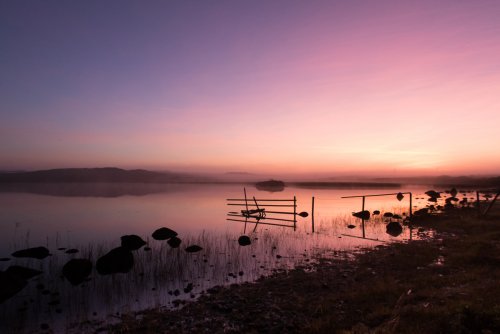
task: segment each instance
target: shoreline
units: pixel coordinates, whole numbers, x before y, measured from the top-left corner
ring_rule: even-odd
[[[110,333],[207,332],[221,333],[226,332],[314,333],[333,332],[359,333],[380,332],[398,333],[433,332],[454,332],[482,330],[500,331],[500,309],[497,305],[500,295],[497,280],[500,276],[500,256],[498,252],[500,236],[499,215],[479,219],[469,213],[443,217],[431,216],[419,220],[418,224],[423,227],[436,229],[436,237],[432,239],[378,246],[375,250],[358,254],[355,260],[321,259],[312,272],[299,268],[267,277],[252,283],[209,289],[209,293],[177,310],[149,310],[121,316],[120,323],[114,325],[98,324],[95,332],[106,331]]]

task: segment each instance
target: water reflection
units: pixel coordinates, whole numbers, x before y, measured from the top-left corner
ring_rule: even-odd
[[[312,234],[312,216],[299,213],[312,210],[312,191],[307,189],[288,188],[278,193],[264,193],[267,199],[295,198],[294,208],[266,207],[266,218],[282,216],[289,217],[292,209],[295,214],[291,220],[275,224],[249,212],[246,217],[239,211],[235,211],[242,221],[225,221],[228,210],[225,199],[241,197],[242,187],[235,185],[208,186],[174,185],[171,191],[152,193],[144,196],[96,197],[60,197],[8,192],[0,193],[0,219],[1,257],[10,257],[14,251],[43,245],[53,255],[43,259],[21,258],[0,263],[0,270],[16,265],[41,271],[19,294],[0,305],[1,326],[24,326],[35,328],[42,322],[50,322],[52,327],[65,331],[69,321],[76,322],[102,318],[106,315],[152,307],[172,307],[180,304],[182,300],[194,298],[213,286],[251,281],[279,270],[287,270],[299,265],[306,268],[320,256],[334,256],[363,247],[372,247],[384,242],[409,239],[413,233],[406,225],[397,237],[387,234],[384,211],[402,215],[405,210],[397,200],[375,199],[366,204],[366,210],[382,212],[380,216],[361,222],[350,214],[360,206],[356,199],[341,199],[341,195],[358,194],[359,190],[315,190],[315,230]],[[258,189],[250,188],[248,198],[256,199],[255,208],[261,208]],[[73,248],[78,252],[66,252]]]

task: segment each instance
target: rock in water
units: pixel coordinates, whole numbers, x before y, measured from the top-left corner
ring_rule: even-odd
[[[131,251],[140,249],[142,247],[147,244],[146,243],[142,238],[137,235],[125,235],[121,237],[121,246],[126,249]]]
[[[203,248],[197,245],[190,245],[192,246],[188,246],[185,250],[187,252],[192,253],[201,251]]]
[[[386,233],[387,233],[392,236],[396,237],[400,235],[402,233],[403,229],[401,225],[397,222],[396,221],[392,221],[386,225]]]
[[[167,242],[170,247],[174,248],[178,248],[182,242],[181,239],[175,236],[171,238],[167,241]]]
[[[243,235],[239,237],[238,242],[240,246],[246,246],[251,244],[251,240],[248,236],[244,235]]]
[[[12,256],[20,258],[30,258],[43,259],[50,255],[49,251],[47,248],[43,247],[35,247],[33,248],[29,248],[17,251],[13,253],[12,252]]]
[[[169,239],[178,235],[178,233],[168,228],[164,227],[162,227],[153,232],[152,237],[156,240],[164,240]]]
[[[355,212],[352,214],[353,216],[361,219],[366,220],[370,219],[370,211],[366,210],[363,211]]]
[[[121,273],[127,273],[132,269],[134,262],[133,254],[128,250],[122,247],[117,247],[98,259],[96,263],[96,268],[99,274],[104,275],[108,274]]]
[[[87,259],[72,259],[65,264],[63,268],[63,274],[66,279],[73,285],[77,285],[82,283],[90,275],[92,268],[92,262]]]
[[[42,271],[37,270],[25,267],[14,265],[16,266],[10,266],[5,272],[10,275],[19,279],[26,280],[39,275],[42,274]]]
[[[20,291],[27,285],[27,281],[23,279],[13,276],[6,272],[0,271],[0,303],[1,303],[8,299],[12,297]]]

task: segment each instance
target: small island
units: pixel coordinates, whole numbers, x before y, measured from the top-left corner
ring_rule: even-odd
[[[285,183],[283,181],[275,180],[269,180],[267,181],[257,182],[255,185],[258,190],[272,192],[276,192],[283,191],[285,187]]]

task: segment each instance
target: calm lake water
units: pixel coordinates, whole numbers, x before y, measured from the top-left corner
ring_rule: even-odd
[[[248,197],[260,199],[297,199],[297,212],[311,212],[312,196],[315,196],[315,232],[313,235],[311,217],[298,217],[297,228],[227,221],[227,212],[240,210],[227,205],[226,198],[243,198],[243,185],[49,185],[30,190],[35,193],[19,192],[13,189],[0,190],[0,258],[11,258],[0,263],[0,271],[15,264],[42,270],[43,274],[31,280],[29,285],[14,297],[0,305],[0,331],[25,331],[38,328],[41,323],[47,323],[57,332],[69,332],[74,324],[87,320],[109,321],[109,315],[154,307],[175,307],[180,300],[195,298],[212,286],[251,281],[274,272],[300,266],[307,269],[318,256],[350,256],[343,251],[355,251],[363,247],[371,247],[394,241],[404,241],[424,236],[404,226],[402,235],[394,237],[386,233],[386,222],[380,217],[365,222],[364,230],[359,219],[352,217],[351,212],[361,210],[361,198],[340,199],[344,196],[413,191],[413,205],[423,207],[426,203],[421,194],[428,189],[416,187],[397,189],[306,189],[287,187],[284,191],[271,193],[257,190],[254,186],[246,186]],[[134,269],[130,273],[102,276],[93,270],[89,281],[81,286],[73,287],[61,277],[61,267],[71,258],[91,258],[94,264],[96,259],[120,244],[120,235],[137,234],[147,241],[152,250],[146,253],[143,249],[134,252],[135,262]],[[365,209],[407,214],[409,209],[408,195],[399,202],[394,196],[366,198]],[[176,230],[183,242],[180,248],[172,249],[163,241],[152,240],[151,233],[162,226]],[[43,260],[12,258],[11,253],[19,249],[45,245],[53,255]],[[253,244],[246,247],[238,246],[237,238],[243,234],[250,236]],[[183,249],[190,244],[197,244],[204,248],[200,253],[188,254]],[[77,248],[78,254],[67,254],[57,248]]]

